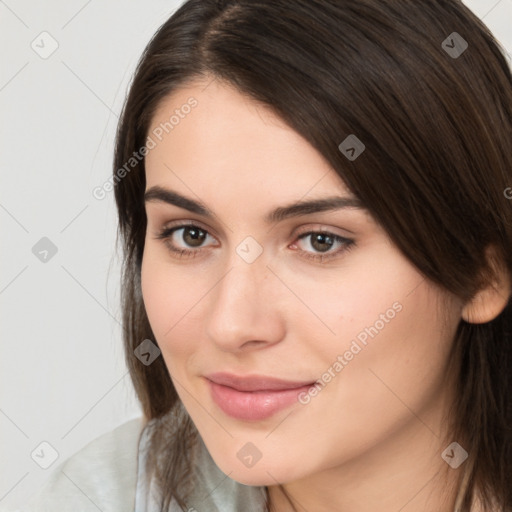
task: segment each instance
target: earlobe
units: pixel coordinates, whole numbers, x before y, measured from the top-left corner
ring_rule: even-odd
[[[496,318],[503,311],[510,300],[511,292],[511,279],[509,271],[501,261],[498,262],[494,248],[488,248],[487,253],[487,258],[494,277],[481,289],[464,305],[461,315],[463,320],[469,323],[480,324],[489,322]]]

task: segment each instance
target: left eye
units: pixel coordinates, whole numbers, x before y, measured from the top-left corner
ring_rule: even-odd
[[[353,241],[335,234],[327,232],[309,232],[301,235],[298,239],[301,243],[302,247],[299,247],[300,249],[310,253],[322,255],[326,253],[335,254],[351,245]]]

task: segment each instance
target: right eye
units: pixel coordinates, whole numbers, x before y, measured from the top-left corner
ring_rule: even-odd
[[[165,227],[156,238],[163,240],[169,250],[180,257],[194,257],[206,247],[203,245],[209,241],[215,241],[215,238],[204,229],[194,224],[183,224],[171,227]]]

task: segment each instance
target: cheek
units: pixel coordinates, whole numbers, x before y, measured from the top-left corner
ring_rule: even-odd
[[[165,363],[171,374],[177,375],[185,369],[184,359],[189,363],[199,352],[201,342],[204,337],[204,317],[202,309],[207,301],[207,293],[215,284],[213,273],[208,274],[197,270],[191,271],[186,268],[169,261],[168,257],[160,247],[156,247],[150,243],[146,247],[143,258],[141,270],[141,288],[145,309],[152,329],[162,353]]]
[[[341,334],[337,348],[332,342],[321,382],[328,381],[318,394],[317,403],[311,405],[330,422],[339,423],[342,419],[344,437],[360,436],[364,425],[366,441],[375,440],[399,423],[411,419],[411,410],[420,414],[436,401],[445,388],[446,370],[450,350],[457,323],[456,309],[446,310],[440,315],[439,293],[420,278],[418,287],[394,288],[397,293],[384,294],[371,303],[360,301],[352,312],[357,322],[340,321],[339,327]],[[324,403],[337,403],[340,409],[327,409]]]
[[[166,263],[159,254],[159,250],[146,246],[141,269],[141,288],[145,309],[153,332],[158,341],[164,355],[169,348],[173,339],[188,311],[192,309],[199,296],[199,290],[190,284],[190,280],[180,277],[180,273]],[[179,348],[179,344],[175,343],[173,349]]]
[[[322,342],[309,343],[310,349],[322,357],[336,355],[350,349],[352,341],[357,339],[362,346],[375,336],[376,332],[390,331],[390,324],[399,324],[405,304],[412,295],[411,291],[423,280],[422,276],[387,246],[382,247],[380,259],[374,257],[375,252],[361,251],[337,269],[316,269],[315,273],[293,272],[289,269],[282,269],[283,280],[296,296],[289,295],[289,323],[293,339],[308,341],[316,331],[315,339]],[[298,302],[297,297],[301,298],[303,305]]]
[[[141,288],[145,309],[151,326],[155,335],[159,340],[164,332],[173,326],[177,312],[174,306],[177,298],[174,292],[175,288],[170,287],[170,276],[162,271],[162,265],[152,256],[151,252],[146,249],[144,253],[141,270]]]
[[[372,262],[361,259],[331,279],[317,281],[313,292],[300,280],[295,281],[297,295],[307,297],[308,308],[316,313],[317,318],[307,312],[297,316],[293,338],[308,344],[308,353],[304,353],[317,372],[322,387],[318,394],[310,398],[317,403],[313,407],[320,415],[326,401],[339,404],[352,412],[351,418],[363,418],[373,424],[372,418],[377,410],[392,422],[392,417],[403,413],[404,405],[396,396],[402,397],[411,407],[422,408],[425,404],[442,385],[449,352],[458,322],[458,309],[449,301],[444,308],[440,304],[446,295],[429,284],[417,270],[397,254],[381,252],[383,257]],[[355,432],[360,428],[360,421],[345,420],[345,426]],[[339,420],[337,411],[327,409],[327,413],[335,422]],[[325,399],[315,399],[322,394]],[[307,342],[316,338],[316,343]]]

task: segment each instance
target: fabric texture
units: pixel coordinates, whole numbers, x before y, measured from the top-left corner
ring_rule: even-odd
[[[147,489],[143,472],[148,437],[143,417],[127,422],[92,441],[56,468],[46,483],[25,505],[15,510],[8,510],[0,507],[0,512],[160,512],[158,505],[158,494],[152,481]],[[204,444],[200,441],[197,463],[198,467],[198,481],[188,502],[188,512],[263,512],[265,508],[265,492],[263,487],[254,487],[242,485],[225,475],[215,464]],[[167,512],[182,512],[177,503],[173,502]]]
[[[1,512],[124,512],[134,510],[137,478],[138,441],[144,425],[141,417],[129,421],[92,441],[79,451],[58,466],[44,485],[27,503],[17,510],[8,511],[0,507]]]

